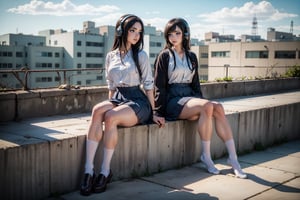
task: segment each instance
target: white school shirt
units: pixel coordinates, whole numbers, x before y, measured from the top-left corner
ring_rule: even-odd
[[[120,51],[118,50],[111,51],[107,54],[106,59],[105,65],[106,71],[106,78],[109,90],[114,90],[118,87],[126,87],[137,86],[143,83],[143,87],[145,90],[149,90],[153,89],[154,82],[152,72],[147,53],[143,50],[138,53],[140,67],[141,69],[142,75],[141,79],[138,70],[134,62],[132,55],[132,50],[128,51],[124,57],[122,63],[120,55]]]
[[[170,51],[169,53],[170,57],[169,59],[168,74],[169,81],[168,82],[169,84],[178,83],[190,83],[192,82],[195,71],[196,70],[191,71],[188,66],[188,58],[187,60],[185,53],[183,59],[180,58],[180,57],[175,50],[174,53],[176,62],[176,66],[174,70],[174,66],[175,66],[173,55]],[[189,66],[191,67],[192,65],[190,61],[189,62]]]

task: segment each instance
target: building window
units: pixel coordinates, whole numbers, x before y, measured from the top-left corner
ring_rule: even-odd
[[[208,53],[201,53],[200,57],[201,55],[201,58],[208,58]]]
[[[101,64],[86,64],[86,68],[102,68],[103,65]]]
[[[59,57],[59,52],[55,52],[55,57]]]
[[[246,53],[245,58],[268,58],[268,51],[247,51],[246,50],[245,55]]]
[[[206,64],[204,64],[199,66],[201,67],[199,68],[204,69],[208,69],[208,65]]]
[[[154,53],[150,53],[150,57],[153,58],[157,57],[156,56],[156,54]]]
[[[77,52],[77,57],[81,57],[81,52]]]
[[[16,52],[16,57],[23,57],[23,52]]]
[[[86,53],[86,57],[95,57],[100,58],[98,57],[103,57],[103,54],[101,53]]]
[[[82,42],[81,41],[77,41],[77,46],[81,46]]]
[[[55,68],[60,68],[60,64],[59,63],[55,63]]]
[[[4,52],[0,52],[0,56],[5,57],[12,57],[13,53],[12,55],[12,52],[2,51]]]
[[[37,77],[36,80],[36,82],[52,82],[52,77]]]
[[[103,43],[97,42],[86,42],[86,46],[98,47],[102,47],[105,45]]]
[[[81,85],[81,81],[77,81],[77,85]]]
[[[0,63],[0,68],[12,68],[13,67],[12,63]]]
[[[87,85],[91,84],[91,80],[86,80],[86,85]]]
[[[295,59],[296,57],[296,51],[275,51],[275,59]]]
[[[52,68],[52,63],[36,63],[36,68]]]
[[[216,51],[214,52],[215,51],[211,52],[211,57],[230,57],[230,51]]]

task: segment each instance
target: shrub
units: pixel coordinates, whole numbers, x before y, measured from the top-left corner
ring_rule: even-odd
[[[300,77],[300,66],[296,66],[296,65],[288,69],[286,73],[284,74],[288,77]]]

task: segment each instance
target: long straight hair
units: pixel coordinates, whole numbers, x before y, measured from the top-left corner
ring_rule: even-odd
[[[121,16],[119,20],[117,21],[115,29],[115,35],[112,50],[120,49],[123,45],[124,46],[126,47],[127,41],[128,31],[136,22],[140,23],[142,27],[142,31],[141,31],[139,40],[136,44],[132,45],[131,46],[133,57],[133,59],[138,70],[140,77],[141,75],[141,69],[138,58],[138,53],[143,49],[144,45],[144,39],[143,41],[144,35],[144,25],[142,21],[139,17],[130,14],[126,14],[126,15]],[[126,18],[128,18],[124,21],[122,20]],[[121,34],[120,35],[120,30],[122,30]],[[127,54],[127,49],[125,49],[125,50]]]
[[[190,57],[189,51],[190,49],[190,30],[188,24],[184,19],[180,18],[173,18],[166,24],[164,32],[164,35],[166,43],[164,49],[169,49],[172,54],[174,58],[174,70],[176,67],[176,61],[174,52],[172,49],[172,44],[169,40],[169,33],[173,32],[176,30],[176,26],[180,28],[182,32],[182,46],[184,50],[186,56],[189,69],[192,71],[194,70],[192,66],[191,67],[189,63]]]

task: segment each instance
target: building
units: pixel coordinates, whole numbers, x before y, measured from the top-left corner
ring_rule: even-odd
[[[292,33],[282,32],[276,31],[275,28],[268,28],[267,35],[267,40],[270,41],[289,41],[294,40],[294,37]]]
[[[29,88],[38,88],[57,87],[63,83],[67,83],[71,85],[92,86],[97,85],[106,85],[104,66],[107,52],[111,50],[115,34],[115,26],[102,26],[96,27],[94,22],[87,21],[83,23],[83,29],[68,32],[61,29],[40,31],[39,35],[7,34],[0,36],[0,87],[20,88],[27,84]],[[269,29],[268,36],[268,41],[263,40],[257,35],[245,36],[240,40],[235,40],[235,35],[219,35],[219,33],[211,32],[205,34],[205,45],[192,37],[191,42],[191,50],[196,53],[199,63],[199,76],[201,80],[207,80],[211,81],[229,76],[235,79],[240,79],[262,77],[276,77],[281,75],[290,67],[296,65],[300,65],[299,58],[300,40],[296,37],[289,33],[276,32],[275,29]],[[149,60],[152,67],[156,58],[159,53],[165,46],[164,34],[151,25],[146,25],[144,37],[144,49],[149,56]],[[26,69],[34,70],[34,73],[27,73]],[[19,72],[12,73],[12,70],[19,70]]]
[[[205,44],[214,43],[228,42],[232,42],[235,41],[235,36],[230,34],[228,35],[220,35],[219,33],[215,32],[207,32],[209,33],[205,33]]]
[[[191,51],[195,53],[197,57],[199,69],[198,71],[199,79],[202,80],[208,80],[208,46],[206,45],[202,45],[198,46],[191,46]]]
[[[216,43],[210,43],[208,49],[209,57],[208,66],[209,64],[208,73],[208,80],[212,81],[220,78],[229,77],[236,79],[243,79],[247,78],[252,79],[259,77],[263,78],[268,77],[278,77],[286,72],[288,68],[296,65],[300,65],[300,41],[266,41],[262,42],[238,42]]]
[[[48,70],[55,69],[59,69],[63,67],[63,47],[57,48],[49,46],[45,46],[46,42],[46,38],[42,36],[37,36],[18,34],[6,34],[1,36],[0,37],[0,41],[2,45],[0,47],[0,70],[24,70],[24,72],[14,73],[1,73],[0,76],[1,76],[0,87],[17,88],[23,88],[26,81],[29,87],[42,87],[53,87],[58,85],[61,80],[59,76],[56,72],[45,72]],[[44,73],[39,72],[39,73],[26,74],[26,69],[37,70],[43,70]]]
[[[83,30],[68,32],[61,29],[55,30],[48,30],[40,31],[38,36],[18,34],[7,34],[0,36],[0,70],[11,70],[26,69],[35,70],[34,73],[27,74],[27,78],[25,78],[26,71],[18,72],[17,76],[12,73],[0,73],[1,78],[0,87],[19,88],[24,87],[24,82],[30,88],[39,88],[56,87],[63,83],[67,83],[71,85],[91,86],[94,85],[106,85],[104,66],[106,54],[112,47],[114,38],[115,26],[105,26],[95,27],[95,23],[90,21],[83,22]],[[150,63],[152,67],[156,57],[164,45],[164,40],[162,32],[156,31],[155,27],[149,25],[145,26],[144,45],[144,50],[148,53]],[[59,73],[52,71],[60,69]]]

